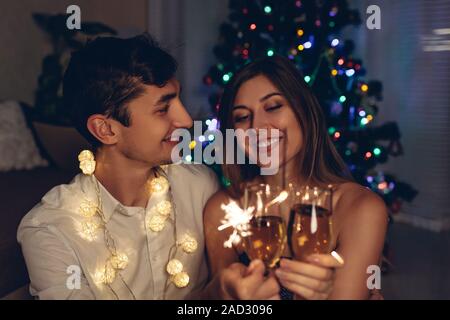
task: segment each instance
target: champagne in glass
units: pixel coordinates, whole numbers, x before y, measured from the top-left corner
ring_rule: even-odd
[[[253,206],[255,209],[255,214],[249,224],[250,235],[246,236],[243,243],[245,251],[250,259],[259,259],[263,261],[267,269],[273,268],[279,261],[284,251],[286,244],[286,229],[284,221],[282,217],[281,206],[287,200],[287,192],[283,192],[281,188],[264,184],[250,186],[246,188],[244,198],[244,206]]]
[[[251,235],[245,238],[245,249],[250,259],[259,259],[263,261],[267,268],[273,268],[279,260],[283,252],[285,246],[286,236],[285,227],[282,218],[278,216],[269,215],[263,216],[253,217],[250,223],[250,227]]]
[[[295,193],[294,200],[294,204],[291,210],[289,222],[288,233],[289,245],[292,253],[296,260],[305,261],[306,257],[312,254],[320,254],[329,253],[331,249],[332,225],[331,219],[332,211],[332,189],[324,189],[305,187]]]

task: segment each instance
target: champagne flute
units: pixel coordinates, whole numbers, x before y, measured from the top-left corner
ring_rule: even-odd
[[[262,260],[265,265],[267,270],[274,268],[280,259],[286,246],[287,239],[286,232],[286,228],[282,214],[282,206],[286,204],[289,196],[288,192],[279,187],[271,186],[267,184],[259,184],[246,187],[244,193],[244,208],[255,207],[255,213],[249,223],[249,228],[250,234],[243,238],[243,247],[250,260],[257,259]]]
[[[305,186],[299,190],[295,191],[292,196],[293,205],[291,209],[288,228],[288,241],[291,252],[296,260],[303,261],[311,254],[321,254],[328,253],[332,250],[331,246],[332,232],[332,223],[331,219],[332,213],[332,191],[331,187],[324,189],[316,187]]]

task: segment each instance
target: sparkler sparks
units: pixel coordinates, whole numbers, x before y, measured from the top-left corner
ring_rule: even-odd
[[[221,209],[225,211],[225,216],[223,220],[221,220],[222,225],[218,227],[219,232],[232,226],[233,231],[228,240],[224,242],[224,247],[231,248],[235,244],[239,243],[242,237],[250,236],[251,232],[249,230],[249,223],[253,216],[253,212],[255,208],[252,206],[245,209],[240,208],[236,202],[231,200],[227,205],[223,204],[221,205]]]

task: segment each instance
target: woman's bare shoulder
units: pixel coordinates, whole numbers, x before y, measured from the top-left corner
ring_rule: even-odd
[[[230,198],[228,192],[224,189],[220,189],[214,194],[209,198],[204,208],[204,222],[210,222],[217,221],[223,218],[223,211],[220,206],[229,202]]]
[[[205,206],[205,208],[214,209],[220,209],[221,204],[229,201],[230,197],[228,193],[225,189],[220,189],[210,197],[207,202]]]
[[[387,216],[387,210],[384,202],[380,196],[365,187],[353,182],[348,182],[339,185],[336,187],[335,192],[336,199],[335,206],[336,210],[345,215],[361,215],[365,216],[376,212],[384,218]]]

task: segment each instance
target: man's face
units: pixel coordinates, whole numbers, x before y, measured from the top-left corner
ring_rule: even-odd
[[[130,115],[130,127],[120,126],[120,132],[117,146],[124,156],[133,160],[154,166],[171,162],[171,154],[172,150],[178,143],[178,141],[170,141],[171,134],[175,129],[182,128],[190,128],[193,124],[191,118],[185,109],[180,99],[180,85],[176,79],[171,79],[164,87],[160,88],[153,85],[144,85],[145,91],[141,96],[135,99],[128,104],[128,111]]]

